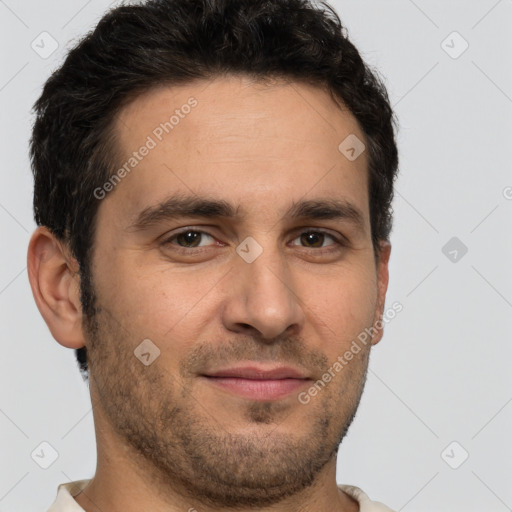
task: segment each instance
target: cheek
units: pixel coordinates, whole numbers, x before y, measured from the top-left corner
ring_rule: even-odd
[[[170,270],[168,264],[157,264],[150,267],[133,261],[128,257],[123,257],[104,265],[95,277],[99,302],[115,314],[129,332],[133,332],[139,337],[152,339],[163,344],[166,340],[191,336],[200,329],[204,318],[212,318],[214,290],[207,293],[219,280],[219,276],[213,272],[199,274],[195,273]]]
[[[364,272],[348,272],[342,273],[336,278],[329,279],[322,287],[318,287],[314,295],[309,294],[308,300],[305,301],[308,307],[311,323],[322,329],[327,339],[331,340],[329,346],[341,350],[363,331],[372,324],[374,317],[377,301],[377,290],[375,274],[370,271]]]

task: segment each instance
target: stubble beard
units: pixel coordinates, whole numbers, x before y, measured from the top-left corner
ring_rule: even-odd
[[[226,430],[210,411],[193,396],[194,379],[185,380],[183,385],[157,361],[146,368],[134,355],[129,334],[115,318],[95,301],[92,315],[85,317],[83,325],[87,340],[90,375],[96,389],[102,411],[119,440],[134,454],[134,469],[153,487],[157,481],[159,492],[165,495],[167,488],[195,502],[214,507],[262,507],[275,504],[311,486],[325,465],[336,456],[338,448],[355,416],[365,384],[369,352],[362,355],[360,364],[344,367],[345,374],[337,377],[346,386],[334,383],[327,386],[307,405],[295,405],[291,407],[310,407],[307,417],[312,423],[304,429],[304,421],[296,424],[304,430],[297,435],[291,428],[284,432],[280,426],[295,409],[285,408],[281,402],[249,402],[239,413],[250,429],[240,433]]]

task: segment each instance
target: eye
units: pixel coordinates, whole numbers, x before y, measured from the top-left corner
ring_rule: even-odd
[[[204,244],[202,243],[206,237],[214,241],[216,240],[212,236],[205,232],[201,231],[188,229],[179,233],[175,234],[169,238],[164,241],[164,245],[165,244],[177,245],[179,247],[188,248],[203,247],[209,244]],[[174,240],[178,243],[173,243]]]
[[[327,245],[327,246],[334,245],[344,245],[332,235],[322,231],[316,231],[312,230],[310,231],[306,231],[300,234],[300,236],[293,240],[300,240],[301,244],[308,248],[321,248],[325,247],[324,243],[326,239],[330,239],[335,242]]]
[[[189,251],[190,249],[201,248],[217,245],[224,245],[219,242],[211,235],[206,232],[195,229],[186,229],[182,231],[174,234],[163,241],[161,245],[171,245],[176,251]],[[345,245],[342,240],[327,232],[316,230],[308,230],[302,232],[299,236],[292,240],[292,246],[301,246],[308,249],[321,249],[328,248],[327,251],[331,251],[339,249]],[[324,251],[315,251],[319,253]],[[293,242],[300,241],[297,243]]]

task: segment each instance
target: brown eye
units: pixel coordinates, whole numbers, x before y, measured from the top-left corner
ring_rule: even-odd
[[[206,236],[213,240],[212,236],[202,231],[192,230],[187,230],[180,233],[176,234],[169,238],[165,242],[166,244],[177,245],[184,248],[190,248],[201,247],[208,244],[202,244]],[[178,243],[173,243],[174,240]]]
[[[324,237],[326,236],[322,233],[309,232],[307,233],[303,233],[300,238],[302,243],[313,247],[320,247],[323,245]]]
[[[311,248],[320,248],[325,247],[324,242],[329,238],[335,242],[327,245],[327,246],[332,245],[341,244],[333,236],[327,233],[320,231],[308,231],[303,233],[294,240],[300,240],[300,244],[304,247]]]

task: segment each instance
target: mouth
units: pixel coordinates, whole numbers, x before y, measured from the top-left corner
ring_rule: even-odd
[[[282,366],[266,367],[251,365],[249,366],[239,366],[216,371],[201,375],[209,384],[223,390],[248,399],[260,401],[269,401],[282,399],[304,387],[310,383],[312,379],[303,372],[294,368]]]

